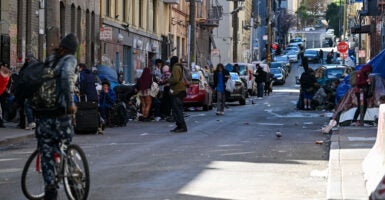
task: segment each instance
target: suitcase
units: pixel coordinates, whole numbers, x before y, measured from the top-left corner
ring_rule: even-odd
[[[126,125],[128,122],[128,115],[125,103],[123,102],[119,102],[114,104],[111,110],[111,125],[121,127],[126,126]]]
[[[97,133],[99,126],[100,120],[98,110],[98,106],[97,102],[79,102],[77,105],[78,111],[77,109],[76,118],[76,123],[74,129],[76,134],[85,134],[89,133],[94,134],[92,133]]]

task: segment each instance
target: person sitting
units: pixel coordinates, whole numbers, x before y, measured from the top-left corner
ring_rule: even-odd
[[[111,127],[112,123],[111,122],[111,113],[112,107],[115,102],[115,95],[113,91],[110,87],[110,83],[106,80],[102,82],[102,90],[99,97],[99,111],[102,118],[105,122],[107,127]]]

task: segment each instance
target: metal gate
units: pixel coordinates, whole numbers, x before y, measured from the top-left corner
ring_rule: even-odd
[[[134,82],[133,77],[133,73],[132,56],[132,48],[129,46],[124,45],[123,48],[123,73],[124,79],[123,79],[125,83],[132,83]]]

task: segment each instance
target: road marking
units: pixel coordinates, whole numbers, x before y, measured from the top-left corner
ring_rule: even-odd
[[[375,141],[376,139],[376,137],[348,137],[348,140],[351,141]]]
[[[259,125],[273,126],[282,126],[285,124],[271,123],[256,123]]]
[[[0,162],[9,161],[21,160],[21,158],[8,158],[4,159],[0,159]]]

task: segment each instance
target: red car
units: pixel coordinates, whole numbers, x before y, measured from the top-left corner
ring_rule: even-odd
[[[190,107],[194,106],[199,107],[197,106],[202,107],[204,111],[210,110],[213,108],[212,103],[212,90],[205,78],[202,72],[192,72],[192,84],[186,89],[187,95],[184,99],[184,106],[186,107]]]

